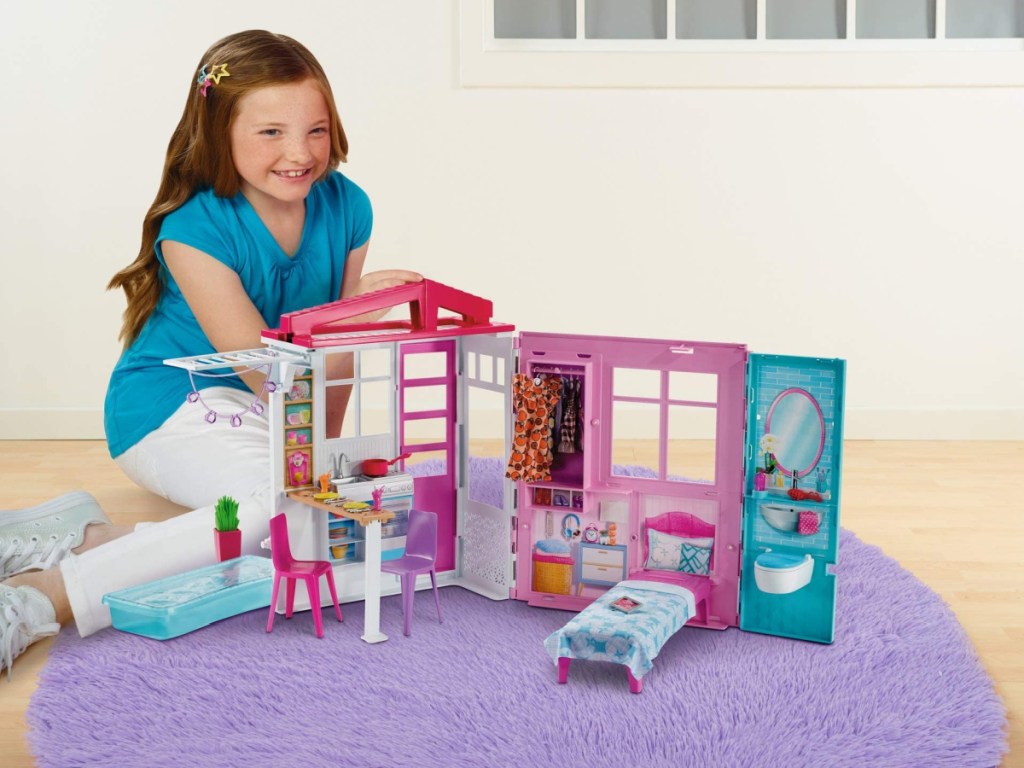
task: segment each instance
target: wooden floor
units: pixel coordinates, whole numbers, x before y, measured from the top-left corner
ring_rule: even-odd
[[[1024,506],[1020,487],[1024,481],[1024,442],[855,442],[846,442],[841,525],[866,542],[877,545],[935,591],[953,608],[1008,709],[1010,752],[1003,766],[1024,766]],[[133,486],[110,459],[103,442],[0,442],[0,509],[16,509],[71,490],[84,489],[93,493],[116,523],[166,519],[179,509]],[[16,661],[13,682],[0,678],[0,762],[7,768],[33,765],[26,742],[25,712],[51,641],[38,642]],[[656,457],[645,443],[622,445],[623,454],[615,456],[616,463],[653,465]],[[704,454],[703,446],[695,446],[695,455]]]

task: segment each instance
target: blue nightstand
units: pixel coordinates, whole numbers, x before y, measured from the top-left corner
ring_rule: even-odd
[[[607,586],[613,586],[626,577],[627,569],[627,545],[606,545],[582,542],[579,545],[579,558],[576,565],[576,579],[578,586],[577,594],[581,594],[584,585]]]

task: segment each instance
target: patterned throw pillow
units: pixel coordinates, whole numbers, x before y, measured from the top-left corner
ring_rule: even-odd
[[[681,553],[678,570],[682,572],[698,575],[709,575],[711,548],[698,547],[684,542],[681,547]]]
[[[648,569],[678,571],[682,570],[691,573],[702,573],[698,571],[691,571],[683,567],[684,551],[684,546],[688,546],[692,549],[705,550],[707,563],[702,575],[707,575],[713,538],[709,537],[678,537],[648,528],[648,557],[644,567]]]
[[[679,538],[651,529],[647,529],[648,537],[648,557],[644,567],[649,569],[668,570],[675,571],[679,569],[682,542]]]

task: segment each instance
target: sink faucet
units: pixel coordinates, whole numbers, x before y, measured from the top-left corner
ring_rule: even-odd
[[[344,472],[345,464],[348,460],[348,456],[343,452],[335,456],[332,456],[332,467],[334,471],[334,477],[339,478],[339,479],[345,477]]]

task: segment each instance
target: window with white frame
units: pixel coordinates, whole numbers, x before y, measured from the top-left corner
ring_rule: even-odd
[[[337,406],[338,399],[346,401],[345,417],[340,426],[340,432],[333,434],[329,424],[327,438],[347,438],[391,433],[395,414],[393,368],[393,350],[391,344],[378,347],[361,347],[354,351],[327,354],[326,370],[338,378],[328,378],[325,382],[327,397],[333,408]]]
[[[1024,86],[1024,0],[461,0],[461,73],[464,86],[633,87],[825,87]]]
[[[717,393],[718,378],[716,374],[616,367],[612,371],[611,426],[612,458],[611,476],[631,476],[634,471],[630,464],[638,464],[655,472],[655,480],[714,484],[716,474]],[[637,455],[634,449],[636,445],[657,446],[656,460],[653,454]]]

